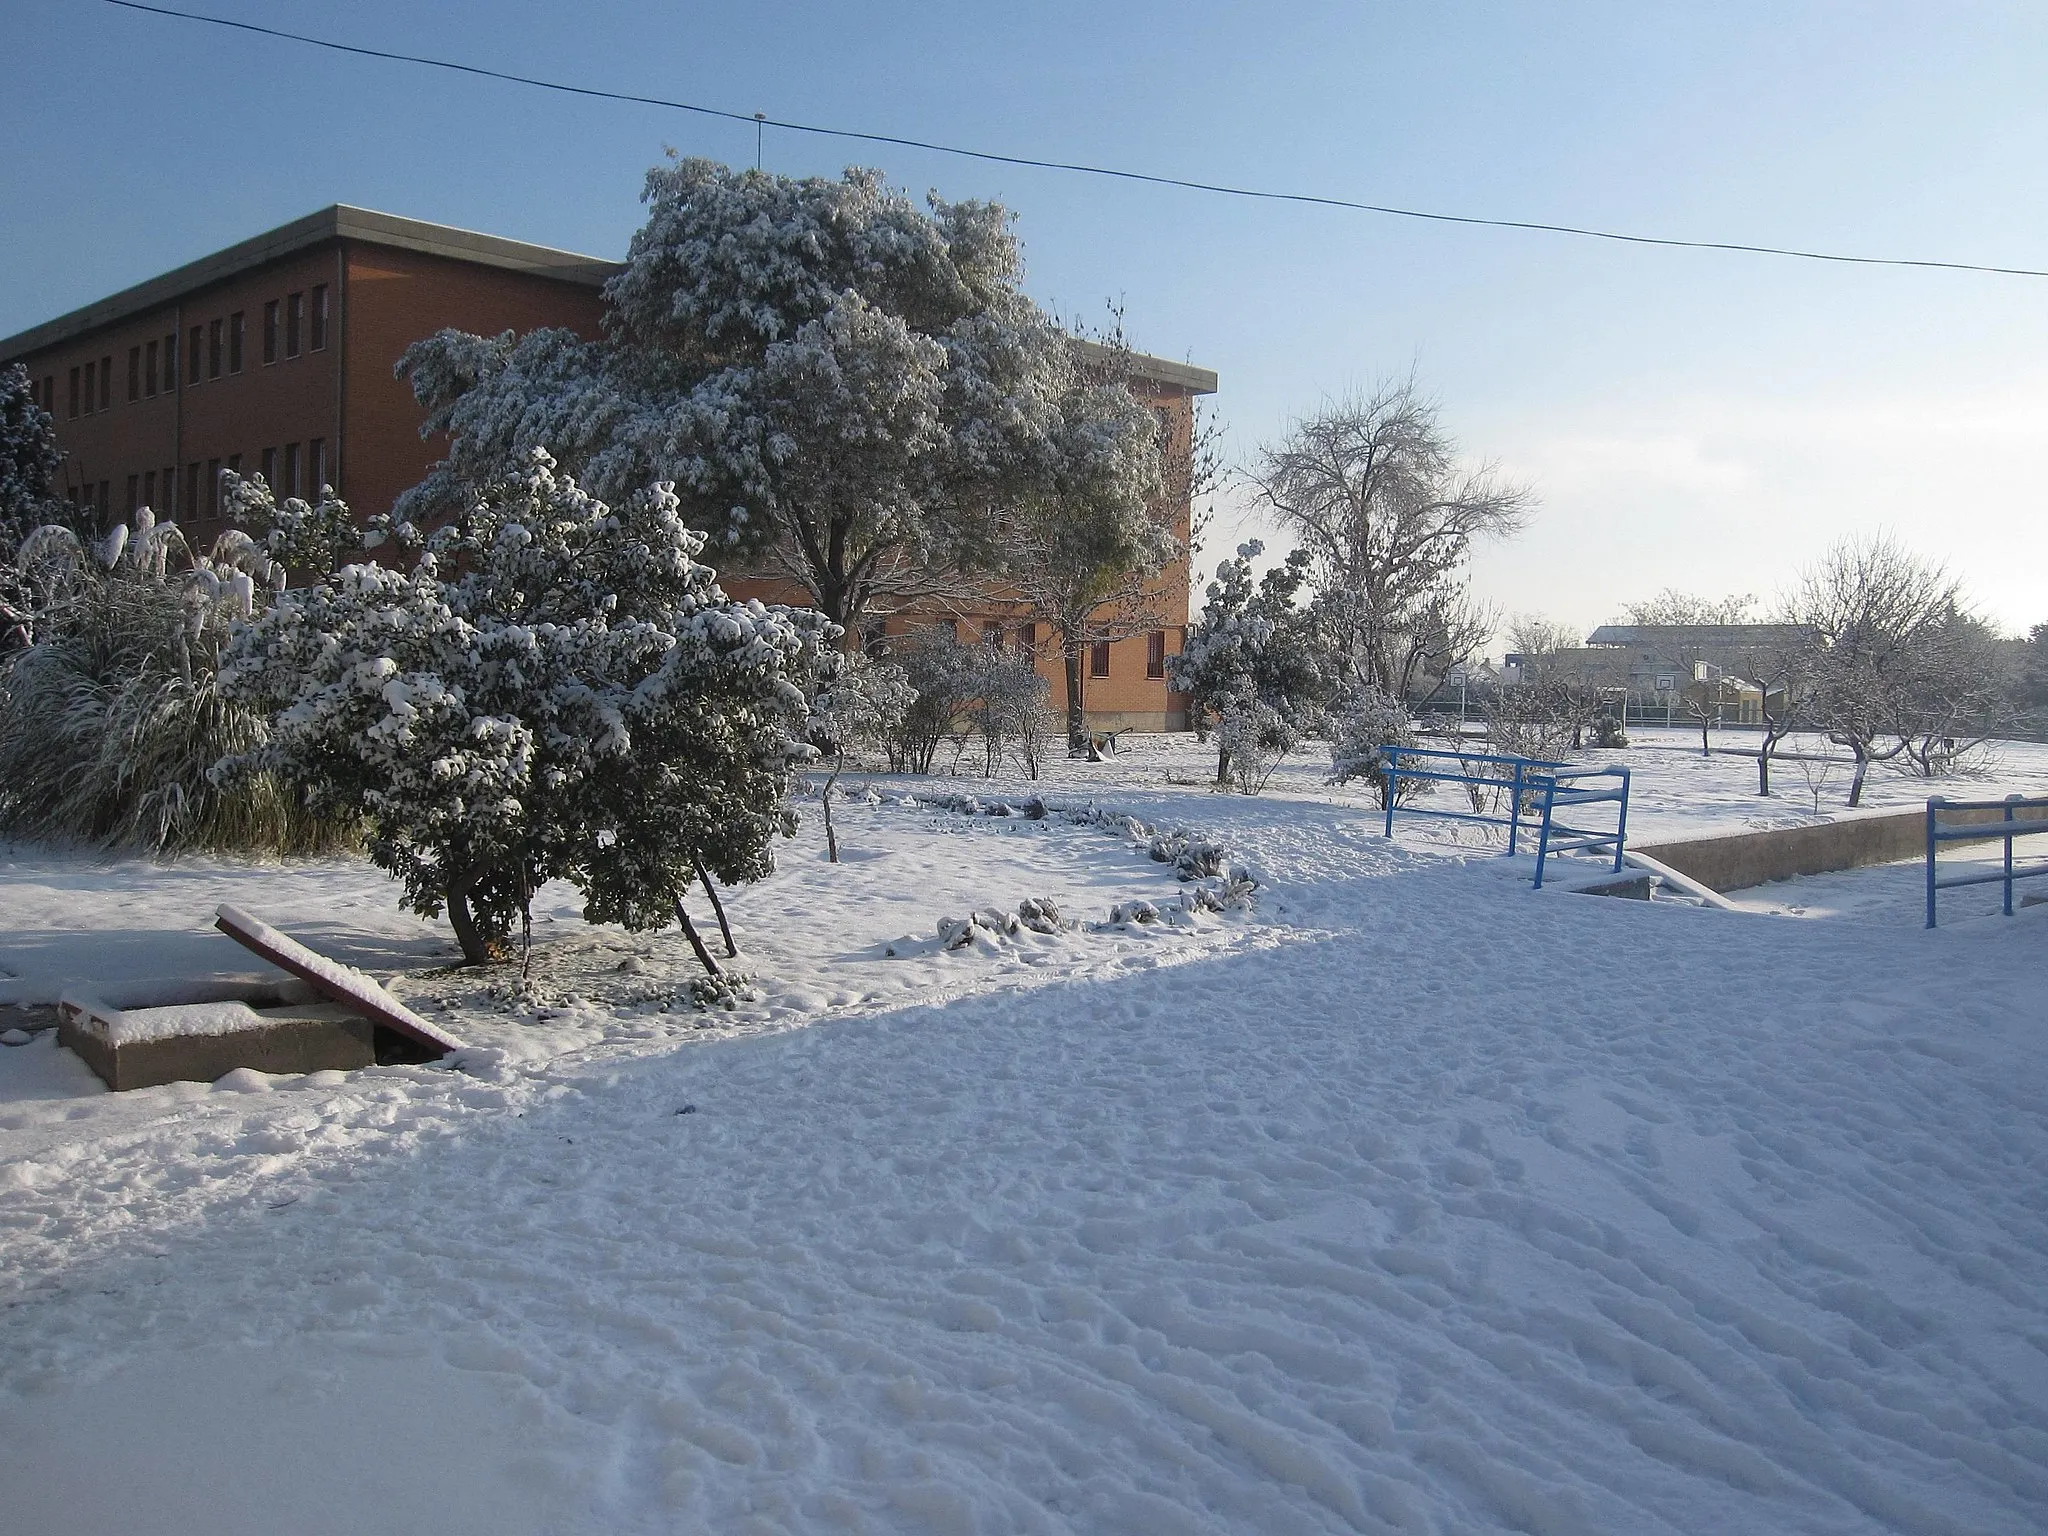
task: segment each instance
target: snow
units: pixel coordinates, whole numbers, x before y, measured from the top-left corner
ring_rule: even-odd
[[[168,1005],[124,1010],[112,1008],[81,994],[66,993],[63,1004],[82,1017],[82,1025],[116,1046],[180,1037],[213,1036],[264,1028],[268,1021],[245,1003],[233,1001]]]
[[[24,1530],[102,1530],[2024,1532],[2048,1520],[2048,906],[1919,929],[1918,890],[1826,921],[1528,891],[1526,869],[1415,825],[1390,845],[1368,800],[1285,766],[1262,798],[1207,793],[1197,747],[1132,739],[1115,764],[1058,764],[1042,792],[1218,842],[1262,880],[1253,910],[1187,914],[1176,874],[1126,829],[898,805],[936,786],[883,780],[834,804],[849,862],[827,865],[813,807],[774,878],[728,896],[757,996],[728,1013],[678,1003],[687,948],[575,922],[573,893],[544,891],[532,981],[447,969],[448,945],[366,864],[101,863],[17,848],[0,868],[0,964],[27,977],[81,964],[209,965],[228,944],[203,924],[228,899],[360,967],[473,1042],[458,1062],[103,1093],[46,1031],[0,1058],[0,1502]],[[1645,772],[1647,815],[1739,826],[1742,761],[1672,757],[1672,774],[1731,774],[1705,813]],[[1073,926],[944,950],[938,921],[1017,908],[1050,897]],[[964,780],[938,786],[1020,806],[1033,786]],[[1180,921],[1108,925],[1109,909],[1143,902]]]

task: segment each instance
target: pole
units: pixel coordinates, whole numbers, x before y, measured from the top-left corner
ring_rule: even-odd
[[[1932,930],[1936,925],[1936,859],[1937,843],[1936,832],[1938,808],[1942,803],[1942,797],[1930,797],[1926,809],[1926,824],[1925,927]]]
[[[2003,821],[2005,825],[2003,871],[2003,915],[2010,918],[2013,914],[2013,852],[2015,812],[2015,802],[2022,798],[2017,794],[2007,795],[2003,815]]]

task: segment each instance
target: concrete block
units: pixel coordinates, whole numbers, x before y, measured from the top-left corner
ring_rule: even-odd
[[[122,1091],[177,1081],[213,1082],[238,1067],[274,1074],[298,1074],[330,1069],[348,1070],[373,1065],[376,1059],[374,1023],[331,1002],[255,1008],[240,1002],[207,1005],[205,1018],[194,1018],[192,1007],[117,1009],[69,997],[59,1003],[59,1043],[77,1053],[113,1090]]]

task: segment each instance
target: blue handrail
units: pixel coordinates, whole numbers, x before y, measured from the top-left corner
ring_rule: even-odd
[[[1536,787],[1536,776],[1544,771],[1566,769],[1563,763],[1501,755],[1466,753],[1389,745],[1381,749],[1385,762],[1386,787],[1384,835],[1391,840],[1395,811],[1505,827],[1508,832],[1507,854],[1516,853],[1525,795]],[[1509,788],[1508,815],[1504,816],[1428,808],[1399,808],[1399,787],[1402,780],[1413,782],[1441,782]],[[1501,767],[1509,771],[1498,774],[1439,771],[1402,767],[1403,760],[1430,760],[1458,764],[1462,769],[1475,764]]]
[[[2024,809],[2048,811],[2048,797],[2024,797],[2015,793],[2002,800],[1956,801],[1934,796],[1926,802],[1925,928],[1937,927],[1937,891],[1979,884],[2002,883],[2004,916],[2013,916],[2013,882],[2048,873],[2048,862],[2015,869],[2013,844],[2016,837],[2048,832],[2048,815],[2017,819],[2014,812]],[[2003,841],[2003,868],[1996,872],[1937,878],[1937,854],[1941,842]],[[1942,827],[1938,820],[1943,813],[1988,811],[2003,811],[2002,819]]]
[[[1541,775],[1544,797],[1534,887],[1541,889],[1546,859],[1552,853],[1613,850],[1613,872],[1620,873],[1623,863],[1631,770],[1619,765],[1605,768],[1560,770]],[[1612,802],[1618,806],[1616,829],[1611,833],[1568,827],[1553,821],[1556,808]],[[1586,789],[1566,787],[1592,778],[1607,778],[1619,781],[1612,788]]]

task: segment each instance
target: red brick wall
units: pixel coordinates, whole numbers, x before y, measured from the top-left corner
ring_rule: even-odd
[[[360,515],[386,510],[398,494],[418,483],[443,453],[445,439],[422,440],[418,431],[424,416],[408,385],[394,376],[393,367],[409,344],[448,327],[485,335],[563,325],[591,338],[599,334],[602,306],[598,289],[401,250],[348,242],[346,248],[346,438],[343,495]]]

